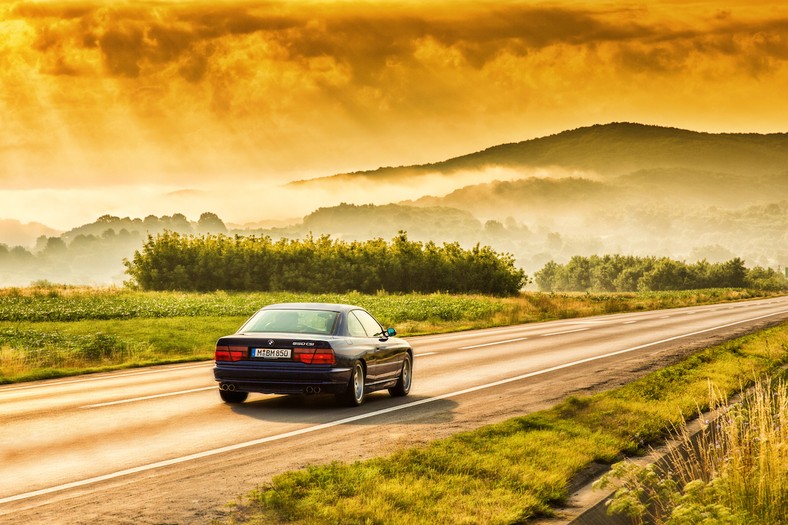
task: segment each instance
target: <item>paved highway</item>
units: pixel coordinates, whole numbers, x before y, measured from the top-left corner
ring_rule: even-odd
[[[360,409],[335,407],[332,396],[306,398],[252,394],[244,405],[226,406],[219,399],[209,362],[151,368],[0,387],[0,523],[207,523],[223,515],[225,504],[281,471],[323,461],[365,458],[548,406],[570,394],[587,393],[613,387],[670,363],[700,346],[788,319],[788,297],[746,302],[584,318],[440,335],[409,338],[415,350],[414,382],[410,397],[394,399],[384,392],[372,394]]]

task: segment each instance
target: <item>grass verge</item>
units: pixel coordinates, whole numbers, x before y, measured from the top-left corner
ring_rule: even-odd
[[[246,318],[206,316],[123,320],[96,320],[65,322],[0,322],[0,383],[19,382],[70,376],[79,374],[153,365],[213,359],[214,344],[218,338],[236,330]]]
[[[708,408],[710,388],[725,399],[764,376],[775,374],[788,358],[788,323],[783,325],[706,349],[678,364],[664,369],[618,389],[592,396],[570,398],[553,408],[433,442],[423,447],[402,450],[386,457],[352,463],[332,463],[281,474],[240,500],[223,523],[234,525],[290,523],[305,524],[515,524],[545,514],[566,498],[571,479],[593,462],[610,463],[626,454],[639,454],[647,444],[659,442],[685,420]]]

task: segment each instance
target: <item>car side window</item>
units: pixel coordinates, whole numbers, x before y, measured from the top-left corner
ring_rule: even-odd
[[[357,317],[368,337],[372,337],[379,336],[383,330],[379,323],[368,313],[362,310],[356,310],[352,312]]]
[[[350,312],[347,317],[348,321],[348,333],[353,337],[366,337],[367,335],[361,322],[354,314],[356,312]]]

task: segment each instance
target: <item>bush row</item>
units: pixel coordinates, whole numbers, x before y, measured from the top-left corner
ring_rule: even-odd
[[[542,291],[618,292],[649,291],[667,291],[718,288],[750,288],[767,291],[788,290],[788,279],[781,273],[770,268],[757,267],[750,269],[746,268],[743,260],[736,258],[720,263],[710,263],[704,260],[692,264],[667,258],[607,255],[590,257],[574,256],[564,265],[551,261],[533,276]]]
[[[524,271],[515,267],[511,254],[499,254],[487,246],[464,249],[457,243],[444,243],[441,247],[432,242],[422,243],[409,240],[403,231],[390,242],[380,239],[350,242],[334,239],[327,235],[296,240],[282,239],[275,242],[268,236],[184,235],[171,232],[165,232],[155,237],[149,236],[141,250],[136,251],[132,259],[123,261],[132,284],[146,290],[173,290],[196,291],[228,290],[241,291],[285,291],[316,293],[374,292],[415,293],[447,292],[452,293],[475,293],[504,296],[517,294],[527,281]]]

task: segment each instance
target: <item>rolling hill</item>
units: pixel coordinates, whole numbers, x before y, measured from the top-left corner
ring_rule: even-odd
[[[604,180],[638,171],[659,168],[682,168],[713,173],[774,176],[788,173],[788,133],[770,134],[716,134],[631,123],[611,123],[575,129],[544,137],[516,143],[498,145],[481,151],[439,162],[421,165],[380,168],[376,170],[343,174],[291,183],[295,185],[305,185],[321,182],[358,179],[399,181],[434,173],[451,174],[460,171],[481,171],[492,166],[514,169],[549,167],[573,172],[577,171],[593,173]]]

